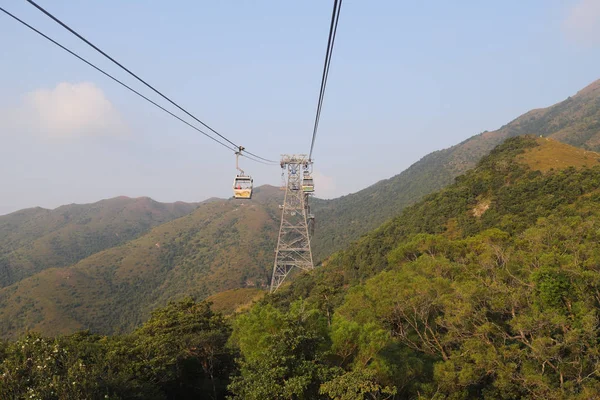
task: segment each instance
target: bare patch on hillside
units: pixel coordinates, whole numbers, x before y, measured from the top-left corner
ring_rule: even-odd
[[[489,209],[491,203],[491,199],[482,199],[482,200],[478,202],[478,204],[474,207],[472,211],[474,216],[479,218],[482,215]]]
[[[211,302],[213,311],[219,312],[226,315],[230,315],[247,309],[255,302],[261,299],[266,293],[266,292],[260,289],[252,288],[241,288],[237,289],[232,289],[210,296],[207,301]]]

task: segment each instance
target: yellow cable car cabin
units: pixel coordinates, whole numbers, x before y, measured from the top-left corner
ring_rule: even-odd
[[[251,199],[252,195],[253,185],[253,179],[249,176],[239,175],[234,178],[233,188],[234,198],[237,199]]]
[[[305,173],[303,177],[302,184],[302,188],[303,192],[311,193],[314,192],[314,184],[312,176],[306,173]]]

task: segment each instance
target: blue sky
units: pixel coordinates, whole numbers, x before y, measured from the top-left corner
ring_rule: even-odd
[[[319,132],[314,153],[317,194],[329,198],[354,192],[398,173],[431,151],[448,147],[480,132],[497,128],[530,109],[544,107],[562,100],[600,77],[600,2],[595,0],[467,1],[439,1],[417,2],[344,0]],[[91,202],[119,195],[152,197],[160,201],[197,201],[214,196],[229,197],[234,170],[234,155],[133,95],[4,15],[0,17],[0,214],[31,206],[54,207],[62,204]],[[40,4],[220,132],[264,157],[277,159],[281,153],[308,153],[331,10],[331,1],[316,0],[298,1],[193,1],[39,0]],[[22,0],[0,1],[1,5],[49,35],[150,95],[144,88]],[[243,167],[259,183],[279,184],[280,168],[245,162]]]

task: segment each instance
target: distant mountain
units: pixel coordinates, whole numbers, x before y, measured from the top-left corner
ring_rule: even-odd
[[[283,194],[275,187],[263,186],[256,189],[252,200],[215,200],[200,204],[194,212],[154,228],[136,239],[94,254],[69,267],[47,269],[0,290],[0,336],[14,337],[31,328],[48,334],[65,333],[87,328],[101,333],[128,331],[149,317],[149,312],[157,306],[187,295],[202,298],[230,289],[246,287],[253,288],[264,288],[268,285],[272,267],[274,246],[279,225],[279,205]]]
[[[549,137],[571,145],[594,151],[600,151],[600,79],[581,90],[576,95],[548,108],[532,110],[497,130],[476,135],[450,148],[429,154],[398,175],[379,182],[359,192],[331,200],[314,199],[312,209],[317,218],[313,249],[316,259],[322,259],[336,251],[346,247],[349,243],[375,228],[424,196],[451,184],[455,178],[475,166],[479,160],[507,138],[522,135],[531,135]],[[318,194],[318,181],[316,187]]]
[[[154,226],[164,223],[192,212],[198,205],[180,202],[167,204],[158,202],[146,197],[136,198],[118,197],[89,204],[74,204],[62,206],[53,210],[38,208],[26,209],[0,217],[0,287],[6,286],[45,269],[70,265],[97,252],[126,242],[146,232]]]

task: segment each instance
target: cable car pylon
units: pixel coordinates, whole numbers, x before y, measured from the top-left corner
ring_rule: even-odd
[[[308,200],[315,188],[310,178],[311,191],[304,190],[305,185],[304,178],[310,175],[302,171],[310,171],[312,164],[307,155],[282,155],[280,164],[283,171],[287,173],[284,202],[282,206],[282,215],[270,289],[271,293],[276,291],[295,267],[301,270],[306,271],[314,269],[309,231],[309,223],[313,223]]]

